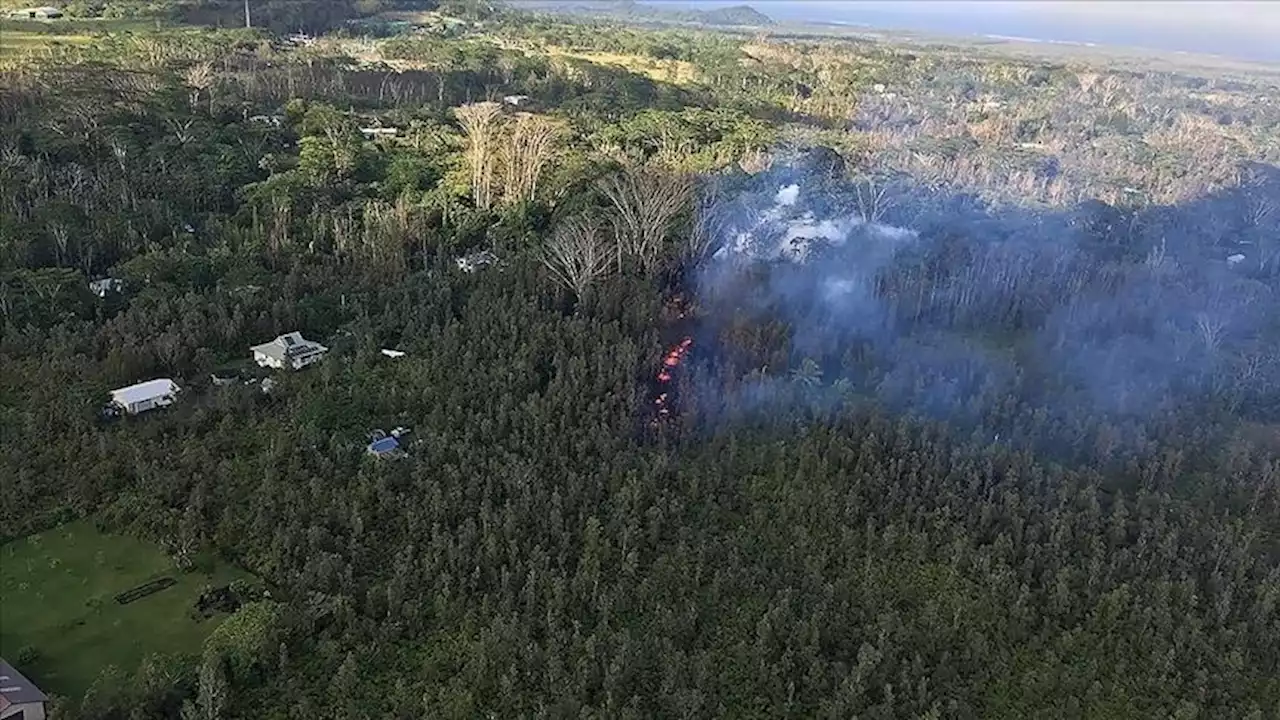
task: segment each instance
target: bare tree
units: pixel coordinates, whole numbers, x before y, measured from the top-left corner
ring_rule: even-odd
[[[54,245],[56,262],[57,266],[62,266],[69,258],[70,233],[66,225],[61,222],[55,221],[49,223],[48,230]]]
[[[631,255],[646,272],[655,270],[662,258],[663,242],[673,221],[688,208],[693,196],[694,183],[689,175],[666,172],[654,168],[632,167],[605,178],[600,185],[601,192],[611,201],[614,212],[613,220],[617,234],[617,263],[621,266],[625,255]]]
[[[608,273],[611,259],[609,249],[598,222],[590,217],[579,215],[561,222],[553,232],[552,237],[543,250],[542,261],[555,278],[573,292],[578,299],[582,298],[591,285]]]
[[[498,138],[501,127],[501,105],[495,102],[481,102],[464,105],[454,109],[454,113],[468,138],[467,159],[470,167],[473,199],[477,207],[484,209],[492,207],[494,198],[493,183],[497,161]]]
[[[718,180],[710,179],[699,189],[694,210],[694,215],[685,252],[685,259],[695,265],[704,260],[719,247],[728,228],[727,218],[722,205],[724,201]]]
[[[1214,353],[1220,345],[1226,328],[1226,319],[1219,314],[1207,311],[1195,313],[1194,320],[1196,329],[1208,352]]]
[[[866,178],[854,183],[855,199],[859,214],[863,221],[867,223],[878,223],[892,206],[892,200],[887,197],[888,186],[877,184],[874,178]]]
[[[539,180],[547,163],[552,159],[561,133],[561,126],[545,116],[523,113],[516,118],[509,136],[505,156],[505,178],[504,199],[512,204],[532,200],[536,193]]]
[[[199,101],[201,94],[207,91],[211,114],[213,110],[213,96],[211,90],[217,79],[211,62],[205,61],[196,64],[188,68],[184,76],[184,81],[191,90],[189,101],[193,109]]]

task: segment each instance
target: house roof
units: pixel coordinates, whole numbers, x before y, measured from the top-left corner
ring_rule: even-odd
[[[301,351],[318,351],[323,352],[329,349],[318,343],[303,338],[299,332],[290,332],[282,335],[266,343],[252,346],[252,352],[260,353],[281,359]]]
[[[167,378],[161,378],[148,381],[112,391],[111,395],[113,400],[124,405],[152,399],[179,392],[181,388],[172,380]]]
[[[398,440],[394,437],[385,437],[374,441],[369,446],[370,452],[381,454],[398,449],[399,445]]]
[[[25,677],[0,657],[0,699],[10,704],[38,703],[48,700],[47,696]]]

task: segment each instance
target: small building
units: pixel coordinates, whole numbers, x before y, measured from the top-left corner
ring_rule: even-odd
[[[504,104],[516,107],[520,107],[528,104],[531,100],[530,96],[526,95],[508,95],[503,98]]]
[[[103,278],[88,282],[88,286],[91,293],[100,298],[105,298],[107,295],[122,292],[124,284],[122,280],[115,278]]]
[[[11,19],[35,19],[44,20],[61,18],[63,14],[59,8],[48,6],[37,7],[14,10],[9,13]]]
[[[110,406],[126,414],[137,414],[149,410],[170,405],[174,402],[181,389],[172,379],[162,378],[148,381],[112,391]]]
[[[44,720],[46,716],[45,705],[48,699],[44,693],[6,661],[0,658],[0,720]]]
[[[400,358],[405,356],[407,354],[405,352],[397,350],[383,348],[380,352],[385,356],[389,358]]]
[[[497,262],[497,258],[492,252],[485,250],[456,258],[456,263],[459,269],[469,273],[475,272],[477,269]]]
[[[399,128],[360,128],[360,133],[365,136],[365,140],[378,140],[379,137],[396,137],[399,133]]]
[[[260,366],[269,368],[298,370],[322,360],[329,349],[318,343],[304,339],[297,331],[280,336],[269,342],[251,348],[254,360]]]
[[[374,432],[372,440],[367,447],[367,453],[375,457],[382,458],[396,457],[403,454],[398,438],[394,436],[388,436],[380,430]]]

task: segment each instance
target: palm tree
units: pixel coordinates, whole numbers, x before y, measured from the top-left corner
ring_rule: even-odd
[[[806,358],[799,366],[791,371],[792,380],[806,387],[815,387],[822,383],[822,370],[814,360],[810,358]]]

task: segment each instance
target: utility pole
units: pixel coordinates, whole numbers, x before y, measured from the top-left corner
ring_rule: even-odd
[[[244,6],[245,28],[252,28],[251,21],[251,17],[250,13],[249,0],[244,0]]]

